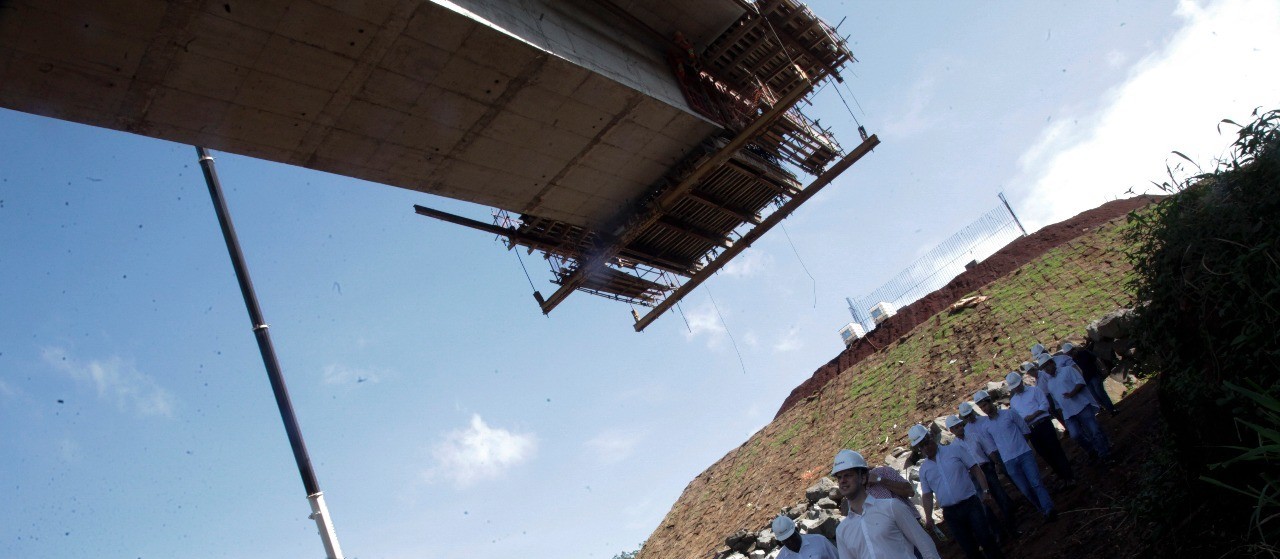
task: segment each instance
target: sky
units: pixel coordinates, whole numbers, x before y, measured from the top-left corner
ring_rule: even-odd
[[[1031,230],[1163,180],[1177,149],[1208,169],[1232,139],[1220,119],[1247,121],[1253,108],[1280,108],[1280,3],[1263,0],[1196,2],[812,2],[815,12],[839,26],[859,60],[847,78],[849,111],[827,87],[810,110],[852,147],[857,138],[855,115],[883,144],[681,303],[682,310],[635,334],[628,306],[577,293],[547,317],[540,314],[519,261],[488,235],[414,215],[415,203],[487,221],[490,209],[410,191],[228,154],[216,154],[218,171],[311,457],[345,553],[351,558],[554,557],[608,558],[634,548],[654,529],[691,479],[770,421],[788,392],[842,349],[837,330],[850,320],[843,298],[867,294],[948,236],[995,206],[1002,191]],[[0,109],[0,557],[319,557],[323,554],[193,148]],[[537,288],[549,294],[549,274],[537,255],[523,259]]]

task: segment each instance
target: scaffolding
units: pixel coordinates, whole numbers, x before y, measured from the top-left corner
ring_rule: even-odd
[[[700,53],[677,32],[671,39],[668,60],[691,109],[723,127],[677,164],[641,198],[603,226],[592,229],[532,214],[511,215],[500,211],[492,225],[417,206],[418,213],[504,236],[508,248],[542,252],[550,264],[556,291],[549,296],[533,294],[546,314],[576,290],[653,309],[642,318],[637,312],[635,330],[641,330],[879,143],[875,136],[866,137],[854,150],[845,153],[830,133],[796,109],[826,79],[840,79],[838,69],[854,59],[843,39],[806,7],[793,0],[760,0],[744,4],[744,14]],[[799,172],[816,178],[807,186],[796,176]]]

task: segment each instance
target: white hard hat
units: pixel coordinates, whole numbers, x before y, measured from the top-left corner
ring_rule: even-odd
[[[1024,372],[1028,372],[1036,366],[1030,362],[1024,361],[1020,366],[1020,370]]]
[[[911,427],[908,432],[908,438],[910,446],[914,447],[922,442],[930,434],[927,428],[920,424],[916,424]]]
[[[990,399],[989,393],[985,390],[979,390],[974,393],[973,398],[974,403],[976,404],[986,400]]]
[[[1069,342],[1064,342],[1061,346],[1061,352],[1067,353],[1071,351],[1075,348],[1074,344],[1068,341]]]
[[[1037,356],[1036,362],[1038,366],[1042,366],[1047,363],[1052,361],[1052,356],[1046,353],[1043,353]]]
[[[962,419],[956,415],[948,415],[945,420],[945,425],[949,430],[963,423]]]
[[[1015,371],[1008,373],[1005,379],[1006,387],[1010,390],[1022,384],[1022,375]]]
[[[870,467],[860,453],[851,450],[845,449],[838,452],[834,459],[832,474],[833,475],[846,470],[856,468],[867,469]]]
[[[772,520],[771,528],[774,533],[776,538],[780,541],[790,538],[795,532],[796,526],[793,520],[785,515],[781,515]]]
[[[1043,345],[1039,343],[1035,343],[1035,344],[1031,346],[1030,350],[1033,357],[1047,352]]]
[[[959,417],[966,418],[974,413],[974,405],[968,401],[960,403],[958,409],[959,413]]]

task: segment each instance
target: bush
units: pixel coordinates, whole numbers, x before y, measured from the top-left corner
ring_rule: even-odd
[[[1172,195],[1147,212],[1131,214],[1130,253],[1136,276],[1131,287],[1139,304],[1135,318],[1140,354],[1136,356],[1138,375],[1158,377],[1161,407],[1175,451],[1189,476],[1190,503],[1209,503],[1206,528],[1226,538],[1244,538],[1254,547],[1276,543],[1278,522],[1268,522],[1267,500],[1259,495],[1275,495],[1276,486],[1264,476],[1274,464],[1241,456],[1255,456],[1280,426],[1275,423],[1280,415],[1268,413],[1263,404],[1280,396],[1277,379],[1280,368],[1280,111],[1255,114],[1256,121],[1240,128],[1229,159],[1220,163],[1215,170],[1180,181],[1173,178],[1159,187]]]

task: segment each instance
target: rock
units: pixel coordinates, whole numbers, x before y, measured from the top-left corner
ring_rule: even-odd
[[[839,507],[838,503],[833,499],[824,497],[814,504],[821,509],[838,509]]]
[[[775,533],[770,528],[766,528],[757,533],[756,544],[756,549],[767,551],[771,550],[777,546],[778,544]]]
[[[886,458],[886,464],[900,473],[906,468],[906,464],[911,454],[911,450],[903,447],[897,447],[892,451],[890,452]]]
[[[805,494],[806,498],[810,504],[817,503],[821,498],[828,497],[832,489],[838,490],[838,484],[829,478],[823,477],[817,483],[806,490]]]
[[[1086,332],[1089,338],[1100,342],[1104,337],[1117,338],[1124,338],[1130,335],[1132,327],[1132,317],[1133,309],[1126,308],[1114,311],[1090,323],[1086,328]]]
[[[780,553],[782,547],[778,547],[769,552],[765,559],[775,559]]]
[[[748,555],[749,559],[764,559],[767,554],[765,551],[757,549],[753,551]]]
[[[727,547],[734,551],[742,554],[746,554],[754,547],[756,536],[754,533],[747,532],[745,529],[741,529],[726,538],[725,543]]]
[[[809,507],[804,502],[793,506],[786,510],[785,513],[788,517],[794,520],[803,517],[806,513]]]
[[[801,521],[800,525],[804,527],[806,533],[815,534],[820,534],[830,539],[835,539],[836,535],[836,529],[839,523],[839,519],[825,513],[814,519],[806,519]]]
[[[748,559],[747,555],[735,551],[723,558],[726,559]]]

